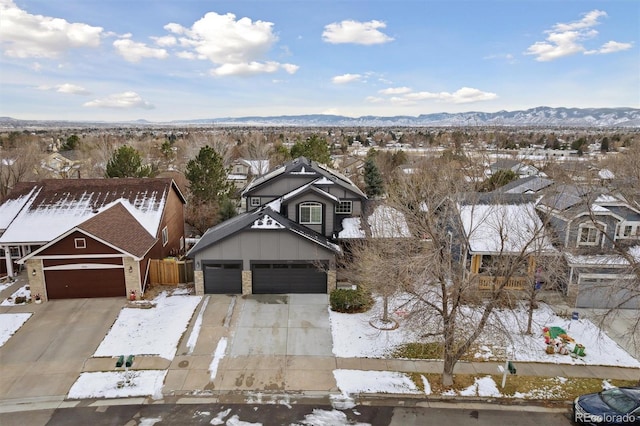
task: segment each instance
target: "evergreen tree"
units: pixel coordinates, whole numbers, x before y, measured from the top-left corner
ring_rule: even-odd
[[[186,167],[185,176],[188,180],[193,202],[197,204],[216,202],[225,197],[229,197],[232,189],[231,185],[227,180],[227,172],[224,166],[222,157],[210,146],[204,146],[200,150],[196,158],[189,161]]]
[[[151,166],[142,164],[142,159],[140,153],[132,147],[124,145],[114,152],[107,164],[105,176],[108,178],[145,177],[149,177],[153,175],[154,170]]]
[[[383,180],[378,168],[372,156],[368,156],[365,162],[364,171],[365,191],[368,197],[376,197],[382,195],[384,192]]]
[[[317,135],[313,135],[305,141],[299,141],[294,144],[291,149],[291,157],[296,158],[302,156],[314,161],[325,164],[330,164],[330,152],[327,144],[326,139],[318,137]]]

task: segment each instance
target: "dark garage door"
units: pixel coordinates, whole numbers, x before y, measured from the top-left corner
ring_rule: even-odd
[[[204,273],[204,290],[206,294],[242,294],[242,262],[230,262],[210,263],[203,263]]]
[[[309,262],[300,262],[288,263],[256,263],[252,264],[252,275],[253,287],[252,292],[255,294],[273,294],[296,293],[327,293],[327,276],[325,272],[317,268],[317,266]]]
[[[109,268],[105,269],[88,269],[66,270],[45,270],[45,281],[47,292],[48,299],[90,298],[99,297],[122,297],[126,296],[126,291],[123,268]]]

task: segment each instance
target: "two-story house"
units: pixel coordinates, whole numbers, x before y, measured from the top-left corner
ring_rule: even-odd
[[[336,265],[335,258],[341,251],[334,238],[341,232],[343,219],[361,215],[366,195],[347,178],[319,163],[300,157],[252,181],[241,194],[246,200],[246,212],[208,230],[189,252],[188,256],[194,258],[196,293],[235,293],[239,294],[266,293],[327,293],[336,287]]]
[[[555,234],[557,243],[563,250],[569,269],[567,288],[567,296],[576,307],[593,308],[636,308],[640,306],[640,300],[631,296],[633,292],[628,287],[633,286],[637,279],[635,274],[631,273],[630,267],[637,262],[632,257],[640,243],[640,211],[630,205],[622,198],[613,194],[594,192],[592,188],[561,185],[554,192],[543,197],[538,204],[538,210],[546,214]]]

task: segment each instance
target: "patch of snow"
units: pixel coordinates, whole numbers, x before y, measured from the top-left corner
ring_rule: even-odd
[[[266,214],[253,222],[251,228],[256,229],[283,229],[284,227],[283,225],[268,215]]]
[[[351,394],[368,393],[412,394],[419,394],[420,392],[413,381],[404,373],[385,371],[375,371],[353,370],[338,369],[333,371],[337,386],[343,393]]]
[[[157,423],[162,421],[162,418],[160,417],[157,417],[153,418],[141,418],[140,421],[139,426],[152,426],[156,424]]]
[[[490,376],[475,379],[474,384],[459,392],[460,396],[470,396],[493,397],[497,397],[502,396],[501,392],[499,391],[495,382]]]
[[[366,238],[365,232],[361,229],[361,219],[358,217],[354,217],[352,218],[346,218],[342,220],[342,230],[338,233],[338,238],[342,239],[359,238]]]
[[[356,407],[355,400],[348,395],[348,393],[342,393],[337,395],[335,394],[330,395],[331,404],[333,408],[341,410],[350,409]]]
[[[0,347],[2,347],[22,326],[27,320],[31,317],[32,313],[17,313],[13,314],[0,314]]]
[[[383,205],[378,205],[367,219],[371,232],[372,238],[407,238],[411,236],[405,217],[401,212],[389,206]]]
[[[28,301],[31,297],[31,291],[26,288],[30,285],[24,285],[18,289],[10,296],[11,300],[8,298],[1,302],[0,306],[16,306],[15,299],[18,297],[25,297]],[[18,305],[23,305],[27,303],[24,302]]]
[[[204,312],[207,306],[209,299],[208,295],[204,300],[195,322],[186,345],[188,349],[188,354],[192,354],[195,348],[199,335],[201,329]],[[175,292],[172,294],[174,295],[177,293]]]
[[[313,413],[305,415],[305,419],[295,423],[295,424],[319,426],[345,426],[349,425],[362,426],[370,426],[370,423],[360,423],[362,422],[353,423],[349,421],[345,413],[335,410],[330,411],[321,409],[313,409]]]
[[[164,379],[167,373],[167,370],[145,370],[131,371],[133,377],[132,384],[118,388],[118,383],[124,379],[124,372],[85,372],[80,375],[69,391],[67,398],[72,399],[99,398],[115,398],[141,396],[151,396],[155,398],[161,398]]]
[[[432,392],[430,384],[427,378],[423,375],[421,375],[421,378],[423,383],[424,391],[425,395],[431,395]]]
[[[11,286],[14,283],[3,283],[5,284],[0,284],[0,291],[2,291]]]
[[[262,423],[256,423],[248,422],[240,420],[238,415],[234,415],[225,422],[226,426],[262,426]]]
[[[230,408],[225,410],[218,413],[210,422],[211,425],[220,425],[224,424],[224,418],[228,416],[230,414],[231,410]]]
[[[123,355],[156,355],[169,360],[174,358],[178,343],[202,297],[198,296],[174,296],[168,297],[166,293],[162,293],[152,301],[157,305],[151,309],[123,308],[115,322],[95,352],[93,357],[109,357]]]
[[[227,337],[222,337],[219,341],[216,347],[213,358],[211,362],[209,368],[211,382],[215,379],[220,360],[224,357],[227,346]]]

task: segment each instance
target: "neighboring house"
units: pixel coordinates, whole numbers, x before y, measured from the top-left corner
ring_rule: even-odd
[[[342,228],[343,219],[361,215],[366,196],[347,178],[313,161],[300,157],[251,182],[242,194],[247,199],[246,212],[208,230],[189,252],[188,256],[194,259],[195,271],[196,293],[327,293],[336,287],[335,257],[341,250],[334,240]]]
[[[540,175],[540,171],[535,167],[531,165],[525,164],[521,162],[516,160],[506,159],[501,159],[490,165],[490,170],[492,175],[501,170],[510,170],[517,174],[517,175],[521,177],[528,176],[533,176]]]
[[[6,270],[12,274],[15,263],[26,266],[32,294],[39,294],[44,300],[85,297],[127,296],[133,291],[139,296],[143,291],[147,276],[149,260],[177,255],[184,251],[184,197],[172,179],[161,178],[125,179],[102,179],[44,180],[40,182],[18,184],[0,207],[1,227],[0,245],[4,252]]]
[[[531,196],[499,194],[470,194],[458,202],[461,228],[468,245],[469,267],[470,273],[477,278],[478,289],[489,290],[506,277],[495,275],[497,270],[502,274],[506,268],[512,270],[505,288],[518,290],[525,288],[534,281],[535,276],[537,256],[558,255],[536,211],[535,201]],[[495,267],[504,264],[508,267]]]
[[[45,159],[42,160],[41,165],[42,170],[46,171],[49,176],[54,176],[62,179],[79,178],[80,174],[80,170],[82,165],[82,161],[73,160],[59,152],[50,153]]]
[[[605,193],[599,193],[576,186],[559,186],[553,194],[549,194],[542,198],[538,206],[539,210],[548,216],[548,220],[565,255],[569,269],[567,292],[569,298],[576,307],[595,308],[629,307],[636,308],[640,306],[637,300],[626,302],[626,291],[623,284],[630,280],[629,263],[623,256],[624,252],[640,244],[640,211],[631,206],[619,196]]]
[[[236,160],[231,164],[230,171],[227,179],[233,184],[236,189],[243,189],[252,177],[258,177],[266,174],[269,170],[269,160],[246,160],[241,158]]]
[[[552,180],[539,176],[529,176],[517,179],[508,183],[505,185],[494,190],[495,193],[514,194],[536,194],[551,186],[554,182]]]

